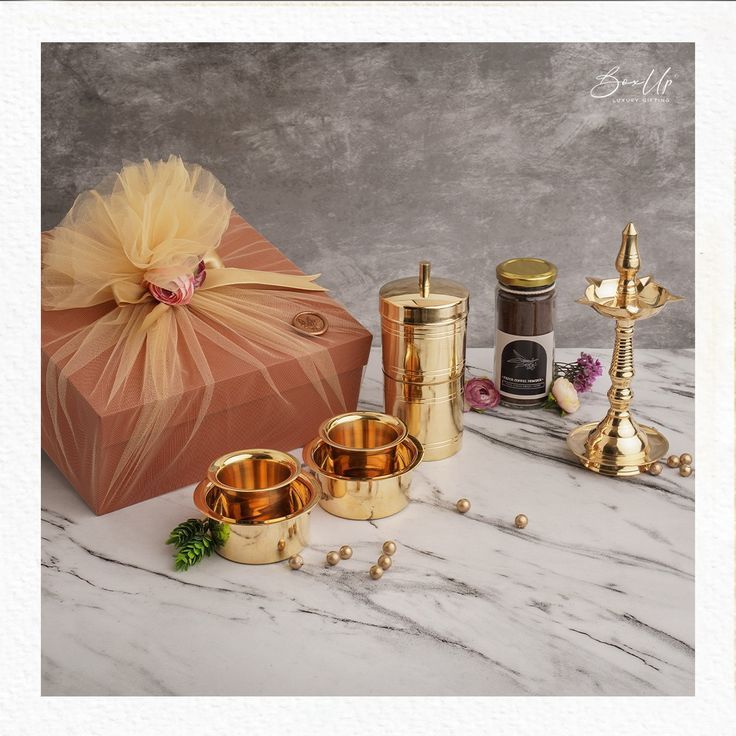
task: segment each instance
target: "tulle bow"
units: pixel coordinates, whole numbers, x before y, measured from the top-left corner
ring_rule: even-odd
[[[215,382],[208,352],[223,351],[260,371],[274,392],[281,395],[262,359],[263,355],[299,357],[299,365],[327,405],[338,409],[345,404],[332,360],[320,341],[299,334],[289,326],[292,314],[325,289],[313,282],[318,277],[227,267],[216,251],[230,222],[232,208],[222,184],[208,171],[172,155],[169,160],[128,165],[79,197],[59,225],[42,236],[42,305],[45,310],[64,310],[109,305],[102,317],[66,336],[55,349],[46,376],[46,398],[57,443],[63,448],[74,445],[76,454],[87,451],[94,439],[67,428],[73,424],[68,402],[69,377],[93,363],[100,366],[96,403],[110,410],[139,405],[133,425],[126,430],[128,442],[117,464],[107,493],[125,494],[125,488],[149,470],[150,459],[167,439],[165,429],[180,415],[185,392],[200,386],[192,430],[169,457],[173,460],[188,445],[206,415]],[[70,461],[65,469],[72,477],[78,471]]]

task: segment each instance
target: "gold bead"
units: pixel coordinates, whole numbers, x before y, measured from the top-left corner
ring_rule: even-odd
[[[675,455],[670,455],[667,459],[667,465],[671,468],[677,468],[680,464],[680,457]]]
[[[514,523],[517,528],[522,529],[526,527],[528,523],[528,517],[523,514],[518,514],[515,518]]]
[[[462,514],[466,513],[470,510],[471,506],[470,501],[466,498],[460,498],[456,503],[456,508],[458,512]]]
[[[351,547],[347,545],[342,545],[339,550],[339,556],[342,560],[346,560],[352,558],[353,551]]]
[[[288,561],[289,567],[293,570],[299,570],[303,565],[303,558],[297,554],[290,557]]]
[[[396,546],[395,542],[391,541],[385,541],[382,547],[383,553],[391,557],[396,551]]]
[[[679,471],[680,476],[684,477],[688,477],[692,474],[693,470],[692,466],[685,464],[680,466]]]
[[[682,453],[679,458],[681,466],[682,465],[688,465],[688,466],[692,465],[693,458],[692,457],[689,453]]]
[[[372,565],[369,571],[370,577],[375,580],[377,580],[381,578],[384,572],[383,568],[378,565]]]
[[[663,467],[660,462],[654,462],[649,466],[648,471],[651,475],[657,476],[662,473]]]
[[[388,570],[392,564],[392,559],[388,554],[383,554],[379,556],[377,562],[378,566],[384,570]]]
[[[340,555],[335,551],[331,551],[327,553],[326,558],[327,563],[331,566],[337,565],[340,560]]]

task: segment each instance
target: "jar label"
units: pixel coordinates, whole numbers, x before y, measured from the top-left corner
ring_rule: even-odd
[[[552,379],[553,369],[554,331],[542,335],[526,336],[511,335],[496,329],[495,356],[495,384],[501,395],[512,398],[537,399],[543,398],[548,394]]]

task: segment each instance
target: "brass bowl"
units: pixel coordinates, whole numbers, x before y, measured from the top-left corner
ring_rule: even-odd
[[[283,495],[282,490],[296,479],[300,472],[300,463],[291,455],[282,451],[267,449],[249,449],[229,453],[214,460],[208,468],[206,477],[209,482],[220,489],[223,496],[235,502],[247,494],[251,509],[255,510],[259,505],[266,507],[279,502]]]
[[[219,555],[236,562],[251,564],[263,564],[280,561],[300,552],[309,542],[309,514],[320,498],[320,489],[311,475],[300,472],[298,461],[289,454],[268,450],[250,450],[228,455],[214,462],[211,468],[232,468],[223,473],[216,470],[195,487],[194,504],[203,514],[224,526],[225,543],[215,548]],[[297,469],[293,478],[292,466]]]
[[[423,457],[423,448],[415,437],[409,435],[393,450],[383,454],[364,457],[364,467],[359,467],[349,457],[344,465],[336,464],[332,454],[334,450],[321,439],[317,438],[305,446],[303,453],[304,462],[314,475],[322,491],[320,506],[331,514],[344,518],[358,520],[385,518],[402,510],[408,505],[412,473]]]
[[[357,411],[335,416],[323,422],[318,431],[319,436],[334,456],[354,456],[353,463],[362,464],[366,456],[394,456],[397,448],[406,438],[408,434],[407,428],[403,421],[397,417],[377,412],[367,411]]]

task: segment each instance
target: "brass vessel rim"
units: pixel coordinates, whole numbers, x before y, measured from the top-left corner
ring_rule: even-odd
[[[310,500],[300,509],[287,515],[265,519],[243,519],[237,520],[223,515],[211,509],[206,500],[211,488],[221,488],[219,484],[213,483],[207,479],[200,482],[194,490],[194,504],[202,513],[218,522],[232,525],[245,526],[262,526],[271,525],[293,520],[311,511],[320,499],[321,493],[310,475],[301,471],[294,480],[282,488],[285,493],[289,492],[295,483],[300,483],[306,486],[310,493]]]
[[[429,294],[424,294],[420,282],[418,284],[416,277],[404,277],[384,284],[379,291],[379,301],[399,306],[405,306],[405,302],[421,302],[407,305],[429,309],[443,309],[465,305],[469,298],[469,291],[463,284],[446,278],[432,277]]]
[[[418,439],[409,433],[400,445],[408,445],[414,450],[414,455],[409,463],[399,471],[389,474],[360,478],[335,474],[324,470],[314,461],[314,452],[322,445],[327,445],[321,438],[315,438],[303,448],[303,458],[306,465],[312,472],[334,480],[361,482],[374,482],[399,477],[415,469],[424,457],[424,448]]]
[[[320,426],[318,432],[319,438],[328,446],[341,450],[354,453],[379,454],[401,445],[408,435],[408,430],[405,423],[398,417],[379,412],[369,411],[355,411],[338,415],[325,420]],[[395,439],[383,445],[368,448],[346,445],[336,441],[330,437],[330,430],[340,424],[363,419],[373,420],[396,429],[398,434]]]
[[[291,454],[278,450],[258,448],[230,452],[215,459],[208,468],[206,476],[207,480],[230,495],[235,496],[254,493],[262,493],[290,486],[293,481],[298,477],[301,471],[301,466],[297,459]],[[249,489],[232,486],[223,482],[218,478],[218,474],[227,466],[248,459],[272,460],[289,468],[289,474],[285,479],[273,485]]]

